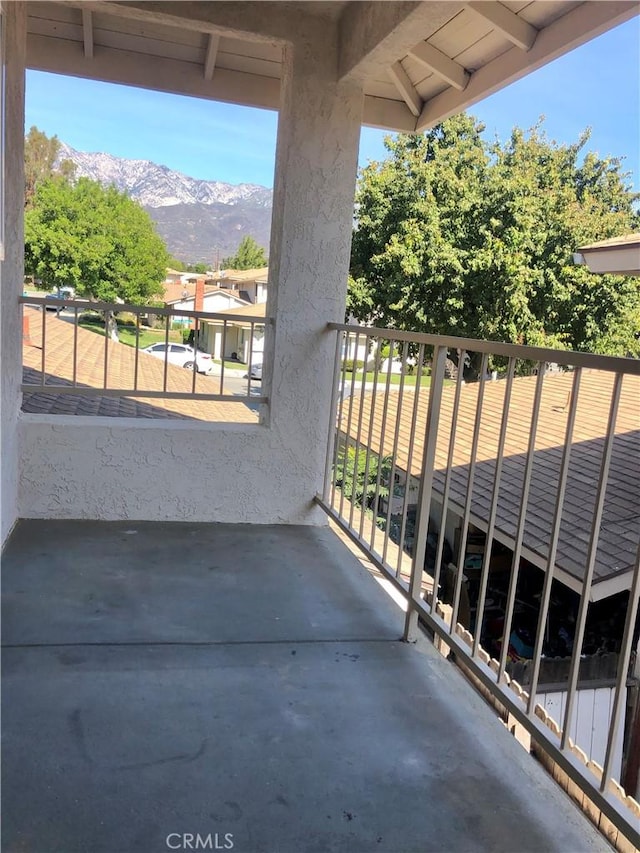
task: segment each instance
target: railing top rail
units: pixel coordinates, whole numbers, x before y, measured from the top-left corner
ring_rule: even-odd
[[[109,311],[118,312],[128,312],[136,314],[146,313],[158,316],[183,316],[192,318],[233,322],[241,322],[247,325],[273,325],[273,317],[253,317],[247,315],[179,309],[124,303],[115,303],[97,302],[81,300],[49,299],[45,297],[37,297],[21,295],[19,299],[20,304],[64,308],[75,308],[99,312]]]
[[[636,375],[640,375],[640,359],[602,355],[589,353],[519,345],[496,341],[491,341],[383,328],[333,322],[326,325],[331,330],[351,332],[370,337],[393,341],[409,342],[489,354],[542,362],[551,362],[568,366],[579,366],[589,369]]]

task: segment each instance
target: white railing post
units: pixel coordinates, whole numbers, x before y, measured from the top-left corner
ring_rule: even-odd
[[[403,635],[405,641],[411,642],[416,640],[418,614],[413,604],[420,599],[433,487],[435,457],[440,417],[447,348],[443,346],[437,346],[433,352],[430,392],[425,434],[422,468],[416,518],[416,527],[408,602]]]

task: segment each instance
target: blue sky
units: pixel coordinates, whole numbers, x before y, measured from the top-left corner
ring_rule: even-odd
[[[26,128],[34,124],[49,135],[55,135],[80,151],[105,151],[120,157],[148,159],[195,177],[232,183],[248,182],[272,186],[277,122],[276,113],[36,72],[27,72]],[[588,125],[593,131],[587,147],[602,156],[624,157],[625,170],[631,172],[635,188],[640,191],[640,19],[636,17],[472,107],[469,111],[485,123],[488,138],[507,139],[514,124],[529,129],[544,114],[547,136],[560,142],[574,142]],[[383,139],[386,132],[363,127],[360,150],[360,165],[384,157]]]

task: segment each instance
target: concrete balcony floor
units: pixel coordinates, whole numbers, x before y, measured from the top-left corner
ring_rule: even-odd
[[[457,671],[426,643],[413,646],[399,642],[403,616],[368,572],[329,529],[227,525],[22,521],[12,536],[3,558],[3,850],[36,853],[106,853],[228,848],[243,853],[466,851],[609,851],[609,846],[531,757],[526,754]],[[196,848],[198,832],[207,847]]]

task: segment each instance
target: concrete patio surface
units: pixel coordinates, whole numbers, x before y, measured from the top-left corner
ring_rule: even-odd
[[[609,851],[608,845],[535,761],[527,755],[453,666],[426,643],[413,646],[399,642],[403,616],[371,576],[328,528],[232,525],[24,521],[15,530],[3,556],[2,849],[8,853],[159,853],[174,849],[232,849],[241,853],[410,853],[414,851]]]

